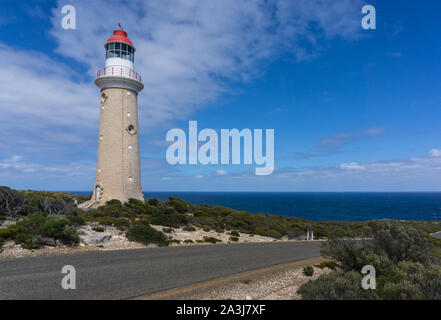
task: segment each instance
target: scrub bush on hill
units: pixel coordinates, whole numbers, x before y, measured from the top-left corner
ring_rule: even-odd
[[[5,187],[0,187],[0,215],[9,218],[16,218],[37,212],[42,212],[49,215],[64,215],[77,214],[80,212],[73,203],[75,199],[81,202],[89,199],[91,196],[86,196],[74,195],[66,193],[56,192],[34,191],[29,190],[23,191],[18,191]]]
[[[434,245],[423,231],[415,229],[413,224],[409,224],[398,222],[383,221],[368,223],[371,230],[370,240],[357,241],[344,239],[333,239],[324,244],[322,254],[333,258],[337,260],[342,271],[334,271],[330,274],[322,276],[301,286],[298,292],[305,299],[404,299],[441,299],[441,267],[439,257],[435,255]],[[362,275],[361,270],[364,265],[371,265],[375,267],[376,271],[377,286],[376,290],[363,290],[361,286]]]
[[[42,213],[35,213],[27,216],[18,221],[15,225],[10,226],[9,228],[14,234],[14,239],[16,243],[21,244],[22,247],[26,249],[36,249],[48,243],[47,242],[46,238],[50,238],[54,240],[59,240],[65,244],[71,245],[79,243],[79,237],[76,232],[75,228],[67,218],[63,216],[49,216],[45,217]]]
[[[156,244],[160,246],[168,246],[169,242],[166,235],[162,232],[158,231],[151,227],[147,225],[137,225],[139,226],[134,226],[129,229],[126,234],[127,238],[131,241],[134,241],[142,243],[146,245],[151,244],[151,243]]]
[[[346,273],[333,273],[321,276],[316,280],[310,281],[300,287],[298,291],[302,298],[308,300],[378,300],[375,290],[364,290],[361,286],[362,276],[359,272],[351,271]]]
[[[307,228],[312,227],[316,239],[343,237],[349,238],[358,237],[362,238],[370,236],[372,226],[367,222],[321,222],[309,221],[291,217],[259,213],[255,214],[244,211],[240,211],[220,206],[202,205],[198,206],[190,204],[181,199],[171,197],[165,202],[155,199],[147,199],[143,201],[131,199],[124,205],[117,201],[112,201],[97,209],[88,211],[95,221],[109,224],[109,221],[101,221],[106,217],[126,218],[126,221],[112,221],[112,224],[117,225],[122,229],[126,229],[131,225],[135,225],[139,219],[147,220],[152,224],[175,228],[182,227],[190,224],[207,231],[214,230],[220,232],[226,230],[235,230],[252,235],[260,235],[278,239],[287,236],[290,240],[304,236]],[[413,226],[426,232],[433,232],[441,230],[441,225],[428,222],[402,222],[406,226]]]
[[[309,277],[313,276],[314,272],[314,270],[312,266],[307,266],[303,268],[303,273],[304,275]]]
[[[166,205],[174,208],[180,213],[184,213],[188,212],[189,206],[186,202],[178,198],[173,197],[169,197],[169,201],[167,201]]]

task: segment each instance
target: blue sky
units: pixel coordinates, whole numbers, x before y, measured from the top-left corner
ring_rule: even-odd
[[[261,0],[249,1],[103,1],[15,1],[3,0],[0,5],[0,69],[0,184],[22,189],[67,190],[90,190],[94,184],[99,110],[99,93],[93,82],[96,71],[104,65],[104,43],[120,21],[136,46],[135,69],[141,73],[146,89],[139,96],[143,190],[148,191],[439,191],[441,186],[441,92],[440,69],[441,3],[433,1],[422,4],[413,0],[397,1],[360,1],[356,0],[314,1]],[[197,120],[200,128],[275,129],[275,172],[269,176],[254,176],[255,165],[201,165],[171,166],[165,161],[166,133],[171,128],[188,129],[188,120]],[[77,30],[61,29],[61,7],[71,3],[77,10]],[[377,30],[361,29],[361,9],[364,4],[374,5],[377,12]]]

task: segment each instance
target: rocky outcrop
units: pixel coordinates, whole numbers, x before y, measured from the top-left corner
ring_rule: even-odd
[[[112,238],[111,234],[107,232],[97,232],[92,230],[88,228],[80,228],[78,231],[79,236],[81,242],[87,245],[102,244],[108,241]]]

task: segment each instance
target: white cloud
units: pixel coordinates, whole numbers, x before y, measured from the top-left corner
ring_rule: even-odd
[[[362,170],[366,168],[354,162],[351,163],[342,163],[340,166],[341,169],[350,170]]]
[[[223,176],[228,174],[229,173],[225,170],[217,170],[216,173],[218,175]]]
[[[429,151],[429,155],[432,157],[441,157],[441,149],[432,149]]]
[[[260,77],[265,71],[265,66],[287,52],[300,60],[313,58],[322,52],[323,41],[336,37],[348,40],[356,39],[360,36],[359,11],[361,0],[338,0],[331,2],[319,0],[290,1],[286,0],[214,1],[174,0],[127,1],[107,0],[81,0],[67,1],[59,0],[51,19],[53,26],[49,33],[55,39],[58,46],[53,55],[13,48],[0,43],[0,113],[0,156],[11,159],[12,153],[25,157],[14,165],[3,163],[3,170],[27,166],[27,170],[33,170],[32,164],[24,160],[32,154],[36,170],[42,172],[45,166],[56,169],[80,159],[90,160],[89,164],[81,164],[93,177],[99,111],[98,90],[92,82],[96,72],[104,63],[104,43],[120,21],[137,47],[135,67],[142,74],[145,88],[139,98],[140,110],[140,125],[144,134],[170,124],[176,120],[185,118],[226,93],[234,93],[235,84],[246,83]],[[65,30],[61,28],[61,6],[72,3],[77,9],[77,30]],[[49,165],[44,159],[63,162]],[[77,70],[87,70],[85,75]]]
[[[293,1],[287,0],[266,1],[262,0],[242,1],[231,0],[213,1],[156,0],[140,1],[77,0],[74,4],[77,9],[77,31],[65,30],[60,27],[60,9],[67,1],[59,1],[59,6],[54,11],[52,35],[56,38],[59,44],[57,52],[88,65],[90,75],[95,75],[97,69],[103,65],[103,44],[120,21],[137,47],[135,62],[136,69],[142,74],[145,88],[139,99],[141,119],[148,119],[149,128],[188,116],[207,102],[215,100],[225,93],[232,92],[231,84],[253,80],[264,72],[263,66],[289,50],[299,59],[307,59],[315,56],[320,50],[321,40],[336,37],[353,40],[359,36],[360,0],[338,0],[330,2],[318,0]]]
[[[85,134],[95,133],[98,121],[98,112],[96,91],[91,83],[78,83],[73,80],[77,73],[68,67],[52,60],[48,56],[35,52],[27,52],[22,50],[10,48],[0,43],[0,70],[0,111],[2,115],[0,119],[0,146],[2,150],[9,150],[16,152],[39,151],[43,153],[56,146],[60,151],[65,150],[68,145],[84,143]]]

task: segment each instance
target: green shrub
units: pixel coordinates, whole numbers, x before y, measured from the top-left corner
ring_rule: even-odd
[[[6,240],[11,239],[13,239],[16,232],[10,227],[6,228],[4,228],[0,229],[0,239]]]
[[[224,232],[224,228],[223,228],[220,226],[216,226],[215,231],[218,233],[223,233]]]
[[[172,228],[164,228],[161,230],[165,233],[171,233],[175,230]]]
[[[156,225],[160,225],[170,227],[177,228],[180,226],[188,224],[190,220],[187,215],[178,213],[174,207],[166,206],[168,207],[162,207],[157,211],[151,215],[151,223]]]
[[[307,266],[303,268],[303,273],[304,275],[309,277],[313,276],[314,272],[314,270],[312,266]]]
[[[240,237],[240,233],[236,231],[231,231],[230,234],[231,236],[236,237]]]
[[[332,270],[334,270],[339,266],[337,262],[333,261],[325,261],[315,266],[321,269],[328,268]]]
[[[206,237],[206,235],[203,239],[205,243],[206,242],[216,244],[218,242],[222,242],[221,240],[213,237]]]
[[[239,237],[234,236],[230,236],[229,240],[234,242],[238,242],[239,241]]]
[[[185,231],[192,232],[196,231],[196,228],[194,226],[188,225],[184,227],[183,230]]]
[[[103,227],[97,226],[99,227],[93,227],[92,230],[96,232],[104,232],[105,230],[105,228]]]
[[[271,229],[264,229],[264,230],[257,233],[258,234],[262,236],[268,237],[276,239],[279,239],[283,236],[278,231]]]
[[[181,199],[173,197],[169,197],[169,201],[167,201],[167,205],[170,206],[174,207],[179,213],[185,213],[188,211],[189,207],[188,203]]]
[[[131,241],[134,241],[142,243],[146,245],[151,244],[151,243],[156,244],[160,246],[168,246],[169,242],[166,235],[162,232],[158,231],[151,227],[147,225],[138,225],[130,228],[129,229],[126,234],[127,238]]]
[[[80,226],[85,225],[85,220],[82,216],[72,215],[65,215],[64,217],[68,220],[71,225],[75,225]]]
[[[94,217],[94,220],[103,225],[113,226],[119,229],[120,230],[126,230],[130,225],[130,220],[126,218],[118,218],[110,217],[104,216],[106,217]]]
[[[129,209],[130,212],[137,214],[144,214],[149,213],[151,212],[150,205],[147,204],[143,201],[137,199],[131,198],[124,204],[125,207]]]
[[[151,218],[148,216],[142,216],[142,217],[138,219],[131,223],[134,225],[150,225],[151,223]]]
[[[203,227],[203,231],[208,232],[211,230],[211,229],[207,227]]]
[[[66,244],[72,245],[79,242],[79,237],[74,227],[65,216],[50,216],[46,217],[41,213],[36,213],[26,216],[28,217],[23,218],[16,223],[16,233],[14,237],[15,242],[22,245],[23,248],[28,249],[35,249],[40,247],[45,244],[44,238],[51,238],[55,240],[59,240]]]
[[[379,298],[374,290],[364,290],[361,286],[362,277],[359,272],[352,271],[345,273],[332,272],[326,275],[322,275],[316,280],[305,283],[298,290],[298,292],[303,299],[310,300],[375,300]]]
[[[157,207],[163,203],[159,200],[151,198],[152,199],[148,199],[147,202],[148,204],[152,206]]]
[[[378,294],[382,299],[403,300],[441,300],[441,267],[432,265],[428,267],[426,267],[420,263],[410,262],[399,262],[395,269],[390,275],[378,278]]]
[[[183,241],[185,242],[183,243],[193,243],[193,240],[189,239],[187,239]]]
[[[306,299],[413,299],[441,299],[441,270],[439,258],[434,255],[432,247],[434,243],[430,243],[426,234],[422,231],[414,228],[415,224],[410,224],[391,221],[369,222],[371,240],[357,241],[345,239],[333,239],[324,244],[323,255],[330,256],[339,262],[338,267],[342,269],[344,273],[335,271],[328,275],[322,276],[317,280],[309,282],[299,289],[299,293]],[[375,267],[377,280],[377,287],[375,291],[361,289],[361,270],[364,265],[371,265]]]

